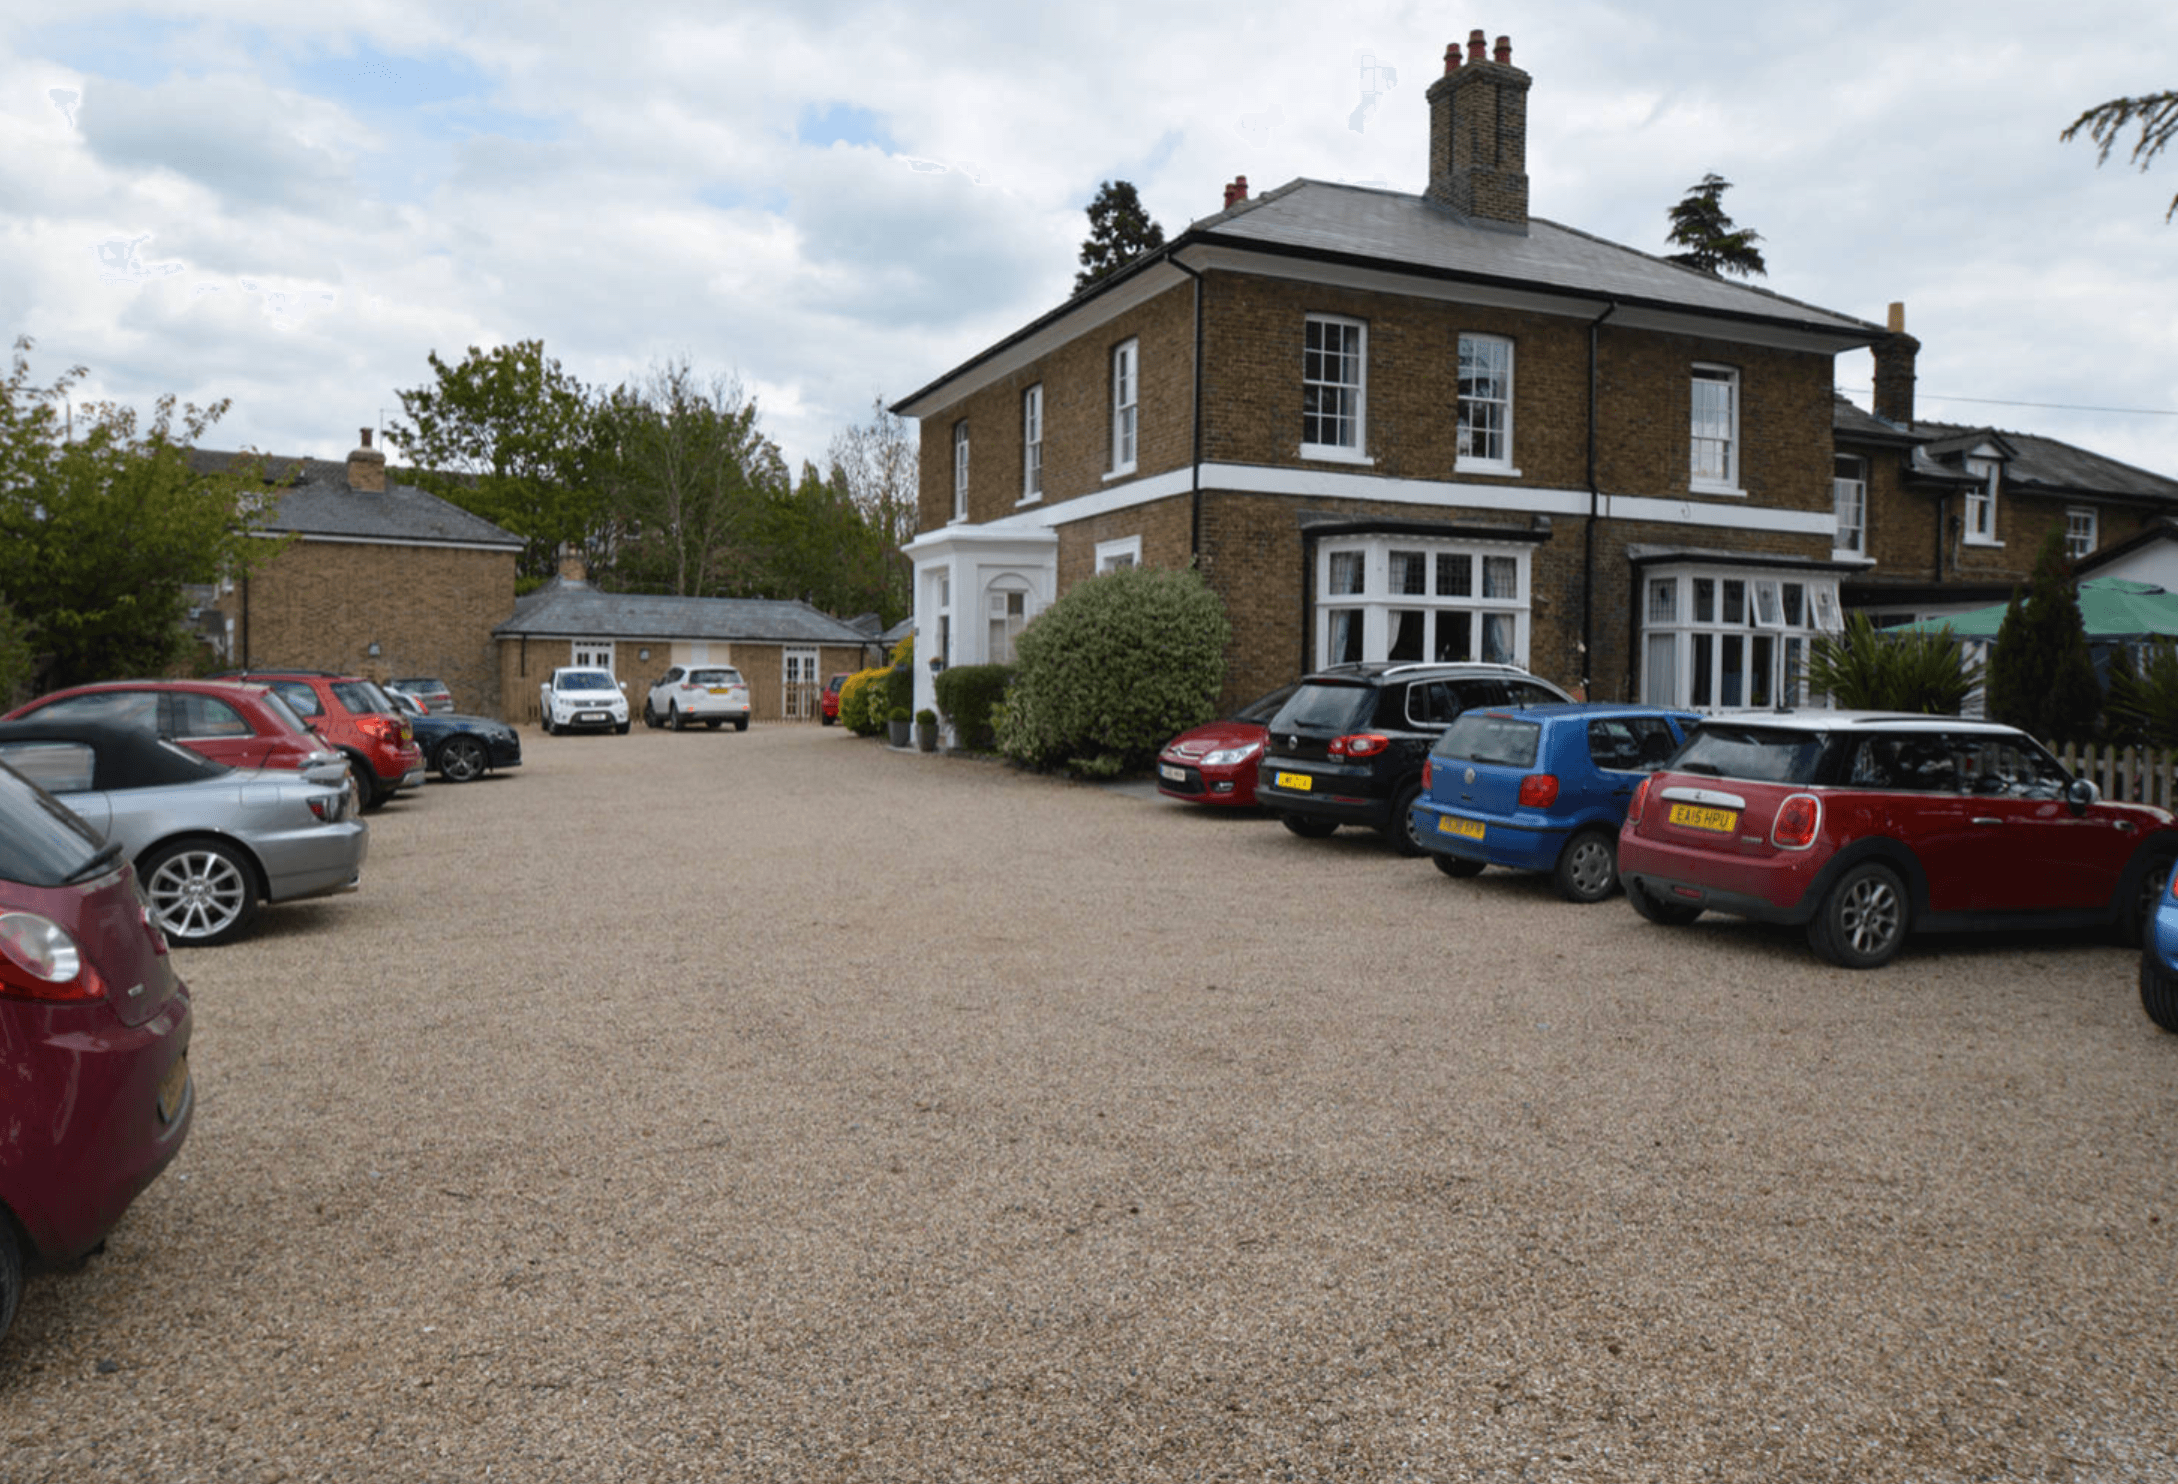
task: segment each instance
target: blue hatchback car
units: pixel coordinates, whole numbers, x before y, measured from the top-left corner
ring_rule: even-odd
[[[1514,709],[1476,709],[1459,716],[1436,743],[1424,774],[1423,794],[1413,807],[1414,833],[1448,876],[1472,876],[1488,865],[1552,872],[1561,895],[1574,902],[1598,902],[1618,887],[1616,859],[1619,833],[1635,786],[1673,755],[1699,717],[1694,713],[1647,706],[1601,703],[1575,703]]]
[[[2142,933],[2139,984],[2143,1007],[2152,1021],[2166,1031],[2178,1033],[2178,873],[2160,888]]]

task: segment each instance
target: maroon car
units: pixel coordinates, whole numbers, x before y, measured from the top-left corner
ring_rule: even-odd
[[[8,713],[2,720],[78,720],[105,721],[143,727],[224,765],[244,771],[271,768],[298,772],[313,782],[341,783],[350,768],[345,755],[312,732],[292,707],[265,685],[221,680],[154,679],[113,681],[75,686],[49,693]]]
[[[1185,801],[1228,806],[1254,806],[1259,761],[1264,751],[1267,723],[1299,686],[1291,682],[1239,709],[1231,716],[1196,727],[1171,739],[1158,754],[1158,792]]]
[[[192,1005],[118,843],[106,843],[71,811],[4,765],[0,765],[0,1334],[14,1319],[27,1263],[73,1260],[95,1247],[119,1221],[132,1201],[173,1159],[187,1136],[194,1104],[188,1065]]]
[[[2178,856],[2178,825],[2164,809],[2100,801],[2092,781],[2073,778],[2028,735],[2006,725],[1948,717],[1832,712],[1709,718],[1670,763],[1637,788],[1621,832],[1618,861],[1628,900],[1652,922],[1683,925],[1707,909],[1805,927],[1814,951],[1841,967],[1874,968],[1894,958],[1911,932],[2006,928],[2107,928],[2134,942]]]

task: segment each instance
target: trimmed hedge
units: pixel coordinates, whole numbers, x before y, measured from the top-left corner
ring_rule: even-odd
[[[935,677],[936,696],[940,709],[952,723],[957,744],[966,750],[989,751],[995,747],[993,708],[1000,700],[1016,674],[1012,666],[990,664],[947,667]]]
[[[1126,568],[1081,582],[1031,622],[1018,638],[1016,675],[997,723],[997,747],[1007,756],[1036,767],[1064,767],[1089,777],[1111,777],[1146,766],[1170,736],[1212,719],[1223,676],[1230,627],[1221,602],[1194,570]]]
[[[886,666],[855,672],[842,686],[839,708],[839,723],[860,736],[873,736],[885,730],[881,709],[872,702],[886,704],[884,685],[891,672]]]

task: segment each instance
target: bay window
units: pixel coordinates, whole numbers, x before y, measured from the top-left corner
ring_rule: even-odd
[[[1318,663],[1483,661],[1525,666],[1529,643],[1529,548],[1423,536],[1354,536],[1323,543],[1317,557],[1316,651]]]

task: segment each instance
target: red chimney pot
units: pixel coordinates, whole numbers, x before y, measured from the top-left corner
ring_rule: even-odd
[[[1509,36],[1501,35],[1496,39],[1494,59],[1499,65],[1511,65],[1511,45]]]
[[[1486,60],[1486,36],[1484,31],[1478,28],[1471,31],[1468,43],[1468,61],[1478,63]]]
[[[360,429],[360,447],[367,449],[371,447],[372,430],[367,427]]]
[[[1461,63],[1460,46],[1456,41],[1447,45],[1444,57],[1444,70],[1447,75],[1457,71]]]

